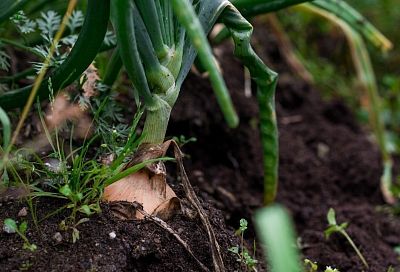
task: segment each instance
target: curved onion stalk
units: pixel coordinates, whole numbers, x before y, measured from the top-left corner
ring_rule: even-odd
[[[259,104],[260,114],[260,130],[263,147],[264,161],[264,200],[265,204],[270,204],[275,198],[277,189],[278,169],[278,133],[275,109],[275,91],[278,77],[276,73],[269,69],[256,54],[250,45],[250,41],[253,28],[249,22],[238,12],[236,8],[230,5],[223,12],[220,19],[229,30],[235,45],[235,54],[244,64],[249,70],[252,80],[257,84],[257,96]]]
[[[258,236],[264,247],[265,256],[268,256],[267,262],[271,265],[271,272],[302,272],[298,250],[296,247],[295,234],[293,224],[286,210],[278,204],[258,210],[255,214],[255,225]]]
[[[8,19],[16,12],[22,8],[28,1],[29,0],[1,0],[0,3],[0,23],[1,23]]]
[[[365,92],[369,102],[368,110],[369,112],[369,121],[375,135],[378,145],[380,149],[383,162],[384,171],[381,180],[381,189],[386,201],[393,204],[395,200],[390,190],[392,182],[392,161],[390,153],[386,144],[385,143],[385,131],[381,113],[381,103],[375,76],[367,48],[362,38],[357,29],[354,29],[351,24],[326,10],[320,8],[313,4],[304,4],[300,7],[317,14],[327,19],[341,28],[346,35],[351,51],[353,61],[357,73],[357,77],[362,87]]]
[[[52,73],[50,77],[45,79],[38,89],[37,94],[41,100],[47,99],[49,94],[48,81],[51,77],[52,86],[55,92],[70,84],[80,76],[86,69],[97,55],[105,36],[109,19],[109,12],[110,0],[88,0],[88,7],[84,23],[81,30],[77,41],[65,61]],[[34,86],[30,85],[16,90],[12,90],[0,95],[0,104],[5,110],[23,106],[27,101]]]
[[[235,54],[244,64],[249,69],[252,79],[256,82],[258,89],[258,98],[260,110],[260,128],[263,145],[264,161],[264,200],[266,204],[271,203],[275,198],[277,187],[278,157],[278,144],[274,97],[277,80],[277,74],[268,68],[255,53],[250,44],[250,40],[252,32],[252,26],[229,1],[214,1],[215,5],[219,4],[219,9],[223,10],[218,20],[224,23],[233,38],[235,45]],[[199,52],[199,57],[204,67],[210,74],[211,80],[216,82],[213,86],[217,85],[222,79],[217,70],[214,71],[214,62],[205,36],[199,24],[193,16],[193,10],[188,1],[173,1],[175,11],[179,19],[183,23],[194,46]],[[229,94],[222,89],[222,92],[216,92],[218,98],[225,97]],[[233,114],[224,109],[224,104],[220,103],[225,114]]]

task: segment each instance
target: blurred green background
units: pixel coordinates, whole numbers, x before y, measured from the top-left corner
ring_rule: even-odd
[[[360,106],[360,89],[357,84],[355,72],[345,37],[339,28],[312,14],[291,9],[278,12],[278,17],[295,48],[296,54],[307,69],[313,76],[317,87],[325,98],[342,98],[352,109],[354,113],[363,124],[368,124],[368,112]],[[393,43],[393,49],[385,54],[368,44],[368,46],[379,87],[379,91],[382,97],[382,115],[387,131],[387,143],[391,152],[400,154],[400,51],[399,47],[400,41],[400,0],[348,0],[348,2],[369,20]]]

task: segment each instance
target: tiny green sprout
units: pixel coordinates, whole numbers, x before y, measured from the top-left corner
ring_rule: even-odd
[[[174,136],[172,139],[181,147],[187,144],[192,142],[196,142],[197,140],[198,139],[194,137],[186,138],[186,136],[182,135],[178,136],[180,137]]]
[[[308,259],[304,259],[304,263],[305,269],[306,272],[317,272],[318,270],[318,265],[317,263],[312,261]]]
[[[23,248],[29,250],[33,252],[38,248],[35,244],[31,244],[25,234],[27,230],[28,226],[27,222],[23,221],[18,227],[18,225],[16,221],[10,218],[8,218],[4,220],[4,226],[3,228],[5,232],[10,233],[17,233],[23,240],[24,241]]]
[[[347,239],[347,240],[355,251],[358,256],[366,268],[370,268],[366,260],[363,256],[360,251],[355,244],[348,234],[345,229],[347,228],[348,224],[347,222],[338,225],[336,218],[335,212],[333,208],[330,208],[327,215],[327,218],[329,225],[327,229],[324,232],[326,239],[329,239],[330,235],[334,233],[339,233]]]
[[[237,261],[244,265],[246,267],[246,271],[257,271],[256,268],[258,261],[251,256],[248,251],[244,246],[244,233],[247,229],[248,227],[248,223],[246,219],[241,219],[239,229],[234,233],[239,236],[240,236],[241,240],[241,246],[235,246],[228,249],[230,252],[234,253],[237,257]],[[255,255],[255,243],[254,245],[254,249],[253,256]]]
[[[72,242],[75,243],[76,243],[76,241],[80,239],[80,233],[77,227],[81,224],[82,224],[89,221],[91,219],[87,218],[81,218],[78,222],[72,225],[68,224],[65,220],[61,221],[59,225],[59,229],[63,231],[68,231],[70,228],[72,231]]]
[[[304,264],[305,272],[317,272],[318,270],[318,265],[317,263],[312,261],[308,259],[304,259]],[[324,271],[325,272],[341,272],[336,268],[332,268],[331,266],[327,266]]]
[[[387,272],[395,272],[395,269],[391,266],[389,266],[387,270]]]

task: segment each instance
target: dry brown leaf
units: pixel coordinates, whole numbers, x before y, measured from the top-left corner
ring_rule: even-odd
[[[92,63],[86,70],[84,73],[85,74],[87,79],[83,85],[82,87],[83,91],[83,95],[86,99],[87,98],[93,97],[98,95],[96,88],[96,84],[100,79],[100,77],[98,75],[97,69]]]
[[[70,121],[74,122],[75,126],[74,131],[74,138],[82,139],[87,137],[91,135],[92,133],[91,119],[85,111],[77,104],[73,104],[69,102],[68,97],[65,93],[61,92],[56,97],[51,105],[51,107],[45,117],[46,124],[50,132],[57,128],[64,126],[66,121]]]

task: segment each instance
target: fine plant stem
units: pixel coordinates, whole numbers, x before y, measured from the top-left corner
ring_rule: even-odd
[[[40,86],[45,76],[53,54],[56,48],[56,46],[61,38],[67,24],[69,18],[74,8],[77,3],[77,0],[70,0],[68,6],[67,10],[65,14],[58,30],[55,36],[49,51],[49,53],[44,62],[44,65],[35,81],[27,102],[23,110],[20,118],[16,128],[13,135],[10,145],[6,152],[7,154],[10,150],[10,147],[16,142],[17,138],[31,107],[33,103]]]
[[[355,251],[358,256],[362,262],[365,266],[367,268],[369,268],[369,266],[367,262],[357,247],[353,241],[350,237],[345,230],[341,230],[340,232],[347,240]]]

